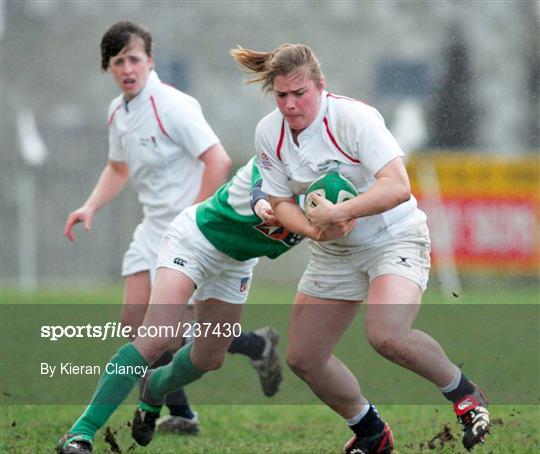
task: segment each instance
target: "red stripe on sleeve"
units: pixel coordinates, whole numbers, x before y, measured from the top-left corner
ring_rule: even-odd
[[[169,135],[164,128],[159,116],[158,113],[154,98],[153,96],[150,96],[151,103],[153,108],[156,119],[159,127],[161,131],[164,135],[170,139],[170,137]]]
[[[113,111],[108,120],[108,125],[110,126],[112,123],[114,119],[116,112],[120,109],[121,105],[121,102]]]
[[[277,157],[281,162],[281,150],[283,143],[285,131],[285,127],[284,124],[285,120],[283,119],[282,123],[280,136],[277,147]]]
[[[342,99],[360,103],[370,107],[373,107],[363,101],[348,97],[344,96],[336,95],[331,93],[327,93],[327,98]]]
[[[327,95],[327,97],[329,97],[337,99],[344,99],[353,101],[357,101],[358,100],[349,97],[337,95],[328,92]],[[360,102],[359,100],[358,102]]]
[[[359,160],[354,158],[341,149],[341,148],[335,139],[330,130],[327,118],[325,117],[324,116],[323,121],[326,127],[326,130],[330,139],[339,152],[341,152],[346,158],[355,163],[360,163],[360,161]]]

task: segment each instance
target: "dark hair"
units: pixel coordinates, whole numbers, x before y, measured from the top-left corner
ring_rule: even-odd
[[[107,71],[109,67],[109,62],[110,58],[116,56],[127,45],[128,45],[133,35],[140,37],[143,40],[146,54],[151,57],[152,55],[152,36],[148,30],[138,25],[128,21],[121,21],[112,25],[103,36],[101,42],[101,66],[103,71]]]

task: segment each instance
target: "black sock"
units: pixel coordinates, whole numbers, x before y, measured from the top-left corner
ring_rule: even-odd
[[[367,413],[359,422],[349,428],[356,434],[358,438],[363,438],[373,436],[382,432],[384,428],[384,423],[381,419],[377,411],[374,406],[370,404],[370,407]]]
[[[171,417],[172,416],[177,416],[182,417],[188,419],[192,419],[194,418],[194,414],[191,409],[189,405],[166,405],[169,409]]]
[[[190,419],[194,418],[194,415],[189,405],[188,399],[183,388],[180,389],[171,393],[167,394],[166,399],[166,404],[172,416],[178,416]]]
[[[454,403],[457,402],[465,396],[472,394],[475,390],[475,386],[468,380],[466,376],[462,373],[460,381],[457,388],[447,393],[442,394],[450,401]]]
[[[255,360],[260,359],[263,353],[265,345],[265,341],[262,337],[257,335],[252,332],[247,333],[243,333],[238,337],[234,337],[232,342],[227,352],[234,354],[238,353],[249,357]]]
[[[151,368],[153,369],[166,365],[171,361],[173,356],[172,352],[168,351],[165,351],[159,359],[152,364]]]

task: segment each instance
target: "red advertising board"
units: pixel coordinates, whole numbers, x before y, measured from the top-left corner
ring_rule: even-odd
[[[528,155],[522,158],[507,158],[482,154],[446,153],[421,153],[413,156],[408,164],[413,190],[419,201],[419,206],[427,215],[433,243],[432,257],[435,266],[449,260],[454,260],[459,268],[501,271],[517,274],[538,274],[540,267],[540,160],[538,156]],[[430,174],[435,178],[426,178],[426,174]]]

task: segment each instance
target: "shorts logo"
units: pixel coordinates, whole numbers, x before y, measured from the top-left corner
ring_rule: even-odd
[[[178,257],[173,260],[174,265],[175,264],[184,267],[186,265],[187,261]]]
[[[400,259],[400,261],[396,262],[396,264],[401,265],[405,267],[411,268],[412,266],[407,262],[408,258],[409,257],[404,257],[398,256]]]
[[[245,293],[247,289],[249,281],[249,277],[245,277],[240,280],[240,289],[239,287],[240,293]]]

